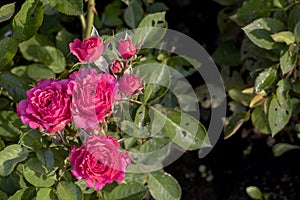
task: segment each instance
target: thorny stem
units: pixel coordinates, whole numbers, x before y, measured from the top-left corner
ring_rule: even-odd
[[[87,15],[85,35],[85,38],[88,38],[90,36],[92,29],[92,28],[94,21],[94,12],[93,12],[95,5],[95,0],[88,0],[87,11]]]
[[[86,31],[86,21],[84,15],[80,15],[80,19],[82,28],[82,35],[84,38]]]

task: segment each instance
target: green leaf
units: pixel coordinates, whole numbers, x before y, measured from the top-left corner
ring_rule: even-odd
[[[0,52],[0,70],[6,69],[5,68],[5,66],[9,64],[13,59],[17,52],[18,48],[18,42],[15,38],[11,37],[7,37],[1,40],[0,41],[0,47],[1,45]]]
[[[0,87],[2,87],[14,98],[12,99],[16,102],[18,102],[21,100],[26,98],[26,92],[28,88],[27,87],[23,80],[21,79],[17,76],[9,72],[5,71],[0,74]]]
[[[144,89],[143,101],[146,102],[150,103],[165,95],[171,83],[169,67],[168,67],[164,65],[157,64],[157,65],[153,64],[148,64],[152,67],[147,67],[143,66],[142,68],[139,68],[143,71],[140,71],[138,75],[139,77],[143,77],[143,81],[146,85]]]
[[[281,130],[286,126],[290,119],[292,114],[292,105],[289,99],[286,99],[284,103],[283,101],[280,105],[276,96],[274,96],[271,101],[269,106],[268,113],[268,119],[272,135],[273,136],[274,136]]]
[[[154,138],[150,139],[143,144],[141,145],[139,154],[138,155],[137,162],[140,168],[145,171],[152,171],[156,169],[160,169],[164,167],[163,164],[164,159],[167,157],[168,153],[170,150],[170,143],[166,139]]]
[[[42,36],[35,36],[35,37],[31,39],[20,44],[20,48],[21,52],[24,57],[25,58],[30,61],[40,62],[48,66],[52,71],[56,73],[60,73],[64,71],[66,64],[65,58],[62,52],[56,48],[52,46],[47,46],[50,45],[49,41]]]
[[[9,20],[13,15],[15,11],[15,2],[13,3],[7,4],[2,6],[0,9],[0,23],[4,21]]]
[[[281,21],[271,18],[260,18],[251,23],[243,28],[242,28],[245,33],[250,40],[255,44],[260,47],[269,50],[278,47],[278,44],[272,39],[271,35],[279,32],[285,30],[285,26]]]
[[[300,20],[295,26],[294,33],[295,40],[298,44],[300,41]]]
[[[45,166],[48,171],[51,171],[53,169],[54,165],[54,156],[53,152],[49,149],[43,149],[36,151],[36,155],[38,159],[43,165],[44,166]]]
[[[27,79],[25,78],[30,78],[36,82],[41,81],[39,80],[44,79],[54,78],[56,77],[53,71],[45,65],[41,64],[33,64],[26,66],[22,66],[14,67],[11,71],[12,73],[17,75],[18,76]]]
[[[142,48],[150,48],[154,46],[163,38],[167,30],[166,27],[167,27],[167,23],[165,19],[165,12],[158,12],[160,13],[149,14],[142,20],[134,34],[132,40],[135,45],[141,45]]]
[[[121,184],[117,186],[117,187],[113,189],[109,197],[110,200],[134,200],[143,199],[145,196],[147,192],[147,188],[143,185],[139,183],[135,182],[131,182],[127,184]]]
[[[8,146],[3,150],[0,153],[0,176],[6,176],[10,174],[18,163],[26,159],[28,155],[29,151],[25,148],[20,145],[14,144],[9,146]]]
[[[286,1],[284,0],[273,0],[274,7],[275,6],[279,8],[283,8],[286,3]]]
[[[46,144],[43,137],[42,138],[42,133],[37,129],[33,130],[31,130],[22,135],[22,137],[20,139],[20,143],[24,146],[25,146],[30,149],[37,150],[42,148],[46,146]]]
[[[132,0],[129,5],[125,10],[124,15],[124,19],[127,25],[132,28],[136,28],[142,19],[144,14],[144,12],[140,1],[138,0]]]
[[[34,187],[26,187],[28,188],[23,188],[19,190],[12,196],[7,200],[17,200],[34,199],[34,198],[36,195],[36,191]]]
[[[272,67],[270,67],[261,72],[259,74],[256,78],[255,81],[255,92],[257,93],[261,92],[261,91],[269,88],[274,82],[276,78],[277,74],[277,70]]]
[[[151,110],[161,123],[163,125],[163,129],[173,142],[181,147],[186,150],[194,150],[199,149],[205,147],[210,147],[210,143],[208,138],[206,135],[206,131],[204,126],[197,120],[191,116],[187,114],[173,110],[163,111],[155,107],[151,107],[150,111]]]
[[[5,148],[5,144],[3,140],[0,138],[0,151],[1,151]]]
[[[71,33],[66,30],[67,29],[63,29],[59,31],[56,36],[56,47],[66,56],[70,53],[69,44],[70,43],[75,39],[75,36]]]
[[[236,15],[237,15],[237,19],[243,23],[244,24],[246,24],[256,19],[264,17],[269,17],[271,12],[269,8],[273,5],[268,1],[254,0],[247,0],[249,1],[244,1],[244,2],[241,8],[238,9]]]
[[[2,139],[10,141],[18,139],[18,138],[22,131],[20,130],[18,125],[22,124],[21,123],[20,119],[18,117],[17,113],[16,113],[13,111],[6,111],[2,110],[4,111],[0,111],[0,137],[2,137]]]
[[[55,183],[56,179],[56,175],[55,173],[49,174],[50,173],[47,174],[41,163],[37,158],[30,158],[25,164],[23,169],[23,173],[26,180],[33,185],[37,187],[49,187],[53,185]]]
[[[293,54],[290,52],[288,47],[281,49],[280,62],[280,67],[282,71],[283,74],[286,74],[292,70],[295,66],[297,59],[297,54]]]
[[[7,200],[8,199],[8,195],[4,192],[1,190],[0,191],[0,200]]]
[[[288,45],[289,45],[295,42],[295,38],[293,33],[289,31],[281,31],[283,32],[276,33],[271,35],[272,39],[276,42],[284,42]]]
[[[157,200],[167,200],[165,199],[172,200],[179,200],[181,197],[181,189],[177,181],[172,176],[168,174],[163,172],[157,171],[158,172],[153,172],[149,173],[148,186],[150,190],[151,195]]]
[[[163,12],[169,10],[169,9],[166,5],[165,3],[161,2],[155,2],[154,4],[150,5],[149,9],[149,13]]]
[[[272,149],[273,153],[274,156],[277,157],[278,157],[291,150],[300,149],[300,146],[296,145],[289,144],[287,143],[277,143],[279,144],[275,144]]]
[[[252,111],[251,116],[252,123],[255,128],[260,132],[265,134],[269,134],[271,131],[269,126],[268,119],[265,113],[264,112],[263,108],[260,106],[258,106]]]
[[[292,84],[292,88],[295,93],[300,94],[300,80],[298,79]]]
[[[102,15],[102,19],[104,24],[108,26],[114,27],[115,26],[119,26],[123,24],[123,22],[121,18],[120,17],[121,12],[122,14],[121,5],[121,1],[113,1],[113,2],[109,4],[106,6]]]
[[[293,7],[289,13],[287,24],[288,30],[293,31],[294,31],[296,25],[300,20],[300,5],[297,5]]]
[[[251,94],[246,94],[241,91],[242,90],[236,89],[230,89],[228,92],[229,96],[234,100],[241,103],[246,106],[248,106],[250,103],[253,97],[253,95]]]
[[[0,188],[9,195],[13,195],[16,191],[22,188],[27,187],[26,183],[22,175],[14,170],[10,175],[6,176],[0,176]],[[19,167],[20,166],[16,167],[19,168]]]
[[[62,181],[58,183],[56,191],[57,196],[59,200],[67,200],[65,199],[72,200],[81,200],[83,195],[81,190],[75,183],[71,182]]]
[[[229,123],[225,125],[224,135],[224,139],[227,139],[236,133],[243,124],[250,119],[250,115],[249,112],[240,112],[235,114],[228,119]]]
[[[28,39],[32,37],[37,31],[41,25],[43,20],[44,8],[43,4],[38,0],[28,0],[22,5],[21,9],[16,15],[13,20],[12,25],[14,37],[15,37],[21,41],[27,40]]]
[[[276,95],[279,103],[281,105],[287,101],[285,100],[289,97],[288,95],[290,88],[291,90],[291,85],[288,79],[286,77],[285,79],[281,79],[283,80],[278,81],[277,85],[278,87],[276,91]]]
[[[58,10],[63,13],[67,15],[75,15],[77,16],[83,14],[83,1],[81,0],[48,0],[48,1],[50,5]]]
[[[51,190],[51,188],[39,188],[37,193],[36,200],[52,200],[50,196]]]
[[[263,195],[259,188],[258,188],[255,186],[250,186],[246,188],[246,192],[252,199],[259,200],[263,200]]]
[[[221,66],[235,66],[240,64],[241,62],[241,56],[240,52],[235,46],[233,41],[226,41],[222,43],[221,43],[213,54],[212,57],[216,63],[217,64]]]

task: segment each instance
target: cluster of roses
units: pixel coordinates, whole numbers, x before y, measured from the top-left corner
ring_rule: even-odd
[[[29,124],[30,128],[38,128],[43,132],[49,134],[53,134],[64,129],[67,124],[73,120],[78,127],[83,129],[88,133],[97,132],[101,132],[99,124],[106,123],[106,119],[111,115],[115,101],[123,95],[130,95],[139,93],[142,88],[139,78],[130,73],[128,62],[136,57],[136,48],[130,39],[119,40],[117,47],[119,58],[113,61],[109,66],[109,72],[98,73],[95,69],[90,69],[84,68],[70,74],[69,78],[60,80],[50,79],[41,80],[36,86],[26,92],[27,99],[21,101],[17,106],[18,114],[24,124]],[[115,181],[119,182],[124,180],[125,170],[131,162],[127,152],[119,152],[119,148],[120,144],[113,138],[104,134],[92,134],[83,145],[77,148],[73,145],[70,155],[70,160],[73,165],[72,174],[78,179],[85,179],[87,187],[94,187],[95,191],[103,188],[105,184]],[[100,59],[105,49],[100,36],[93,36],[82,41],[76,39],[69,46],[71,51],[78,59],[82,63],[93,63]]]

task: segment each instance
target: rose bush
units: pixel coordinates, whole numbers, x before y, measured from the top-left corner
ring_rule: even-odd
[[[186,95],[175,97],[168,87],[173,85],[171,69],[177,69],[187,77],[196,70],[187,70],[186,59],[161,50],[143,48],[143,43],[148,42],[151,48],[164,37],[167,24],[165,17],[165,8],[162,3],[114,1],[106,7],[101,15],[94,15],[95,5],[93,0],[88,0],[88,6],[81,0],[74,0],[72,4],[68,0],[63,0],[59,3],[52,1],[27,0],[6,5],[0,9],[0,23],[11,23],[0,30],[0,47],[0,133],[0,199],[16,198],[31,199],[116,199],[142,199],[150,195],[154,198],[179,200],[181,196],[181,189],[177,181],[163,170],[165,157],[172,156],[172,147],[177,146],[183,150],[194,150],[210,146],[205,127],[189,113],[195,111],[190,107],[180,108],[182,99],[187,106],[198,101],[182,98]],[[125,27],[140,28],[139,30],[120,32]],[[174,82],[184,81],[176,76]],[[80,35],[85,35],[84,39],[79,39]],[[140,11],[136,17],[135,9]],[[159,28],[165,31],[158,31],[154,28]],[[163,67],[170,63],[169,68]],[[151,14],[144,12],[151,10]]]

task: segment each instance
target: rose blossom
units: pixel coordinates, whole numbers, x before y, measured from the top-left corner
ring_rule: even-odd
[[[72,94],[72,112],[74,121],[79,128],[84,128],[89,132],[95,129],[98,130],[99,126],[98,127],[99,122],[103,122],[107,116],[111,115],[112,106],[114,102],[117,89],[117,81],[115,77],[109,74],[98,74],[96,70],[82,69],[78,70],[80,71],[75,72],[70,75],[69,93]]]
[[[96,37],[97,36],[92,36],[87,39],[85,39],[81,42],[79,39],[75,39],[74,42],[69,44],[69,47],[71,51],[78,59],[81,63],[90,62],[94,62],[100,58],[104,50],[104,47],[101,39],[100,36]]]
[[[138,77],[132,74],[124,74],[126,75],[122,76],[119,82],[119,87],[120,91],[126,94],[134,94],[137,90],[142,88],[143,87],[140,83],[140,81]]]
[[[72,119],[70,108],[71,106],[71,101],[70,96],[67,92],[68,84],[69,80],[55,80],[53,78],[46,80],[47,79],[42,80],[33,88],[27,91],[27,99],[20,101],[17,107],[17,111],[19,116],[24,124],[29,124],[30,128],[39,128],[43,132],[54,133],[63,129]]]
[[[120,61],[116,60],[115,59],[112,63],[110,68],[112,73],[117,74],[121,72],[123,68],[122,63]]]
[[[120,40],[119,43],[118,48],[117,46],[118,51],[122,58],[127,59],[128,59],[135,55],[136,53],[136,48],[130,39],[126,39],[128,40]]]
[[[101,190],[105,185],[114,181],[120,182],[124,180],[125,174],[125,170],[130,163],[130,159],[127,152],[122,153],[118,151],[119,143],[114,139],[109,136],[106,136],[102,134],[96,134],[91,136],[87,139],[86,143],[78,148],[73,145],[72,150],[70,153],[70,160],[73,165],[72,174],[78,179],[86,179],[86,186],[90,188],[92,187],[96,190]]]

